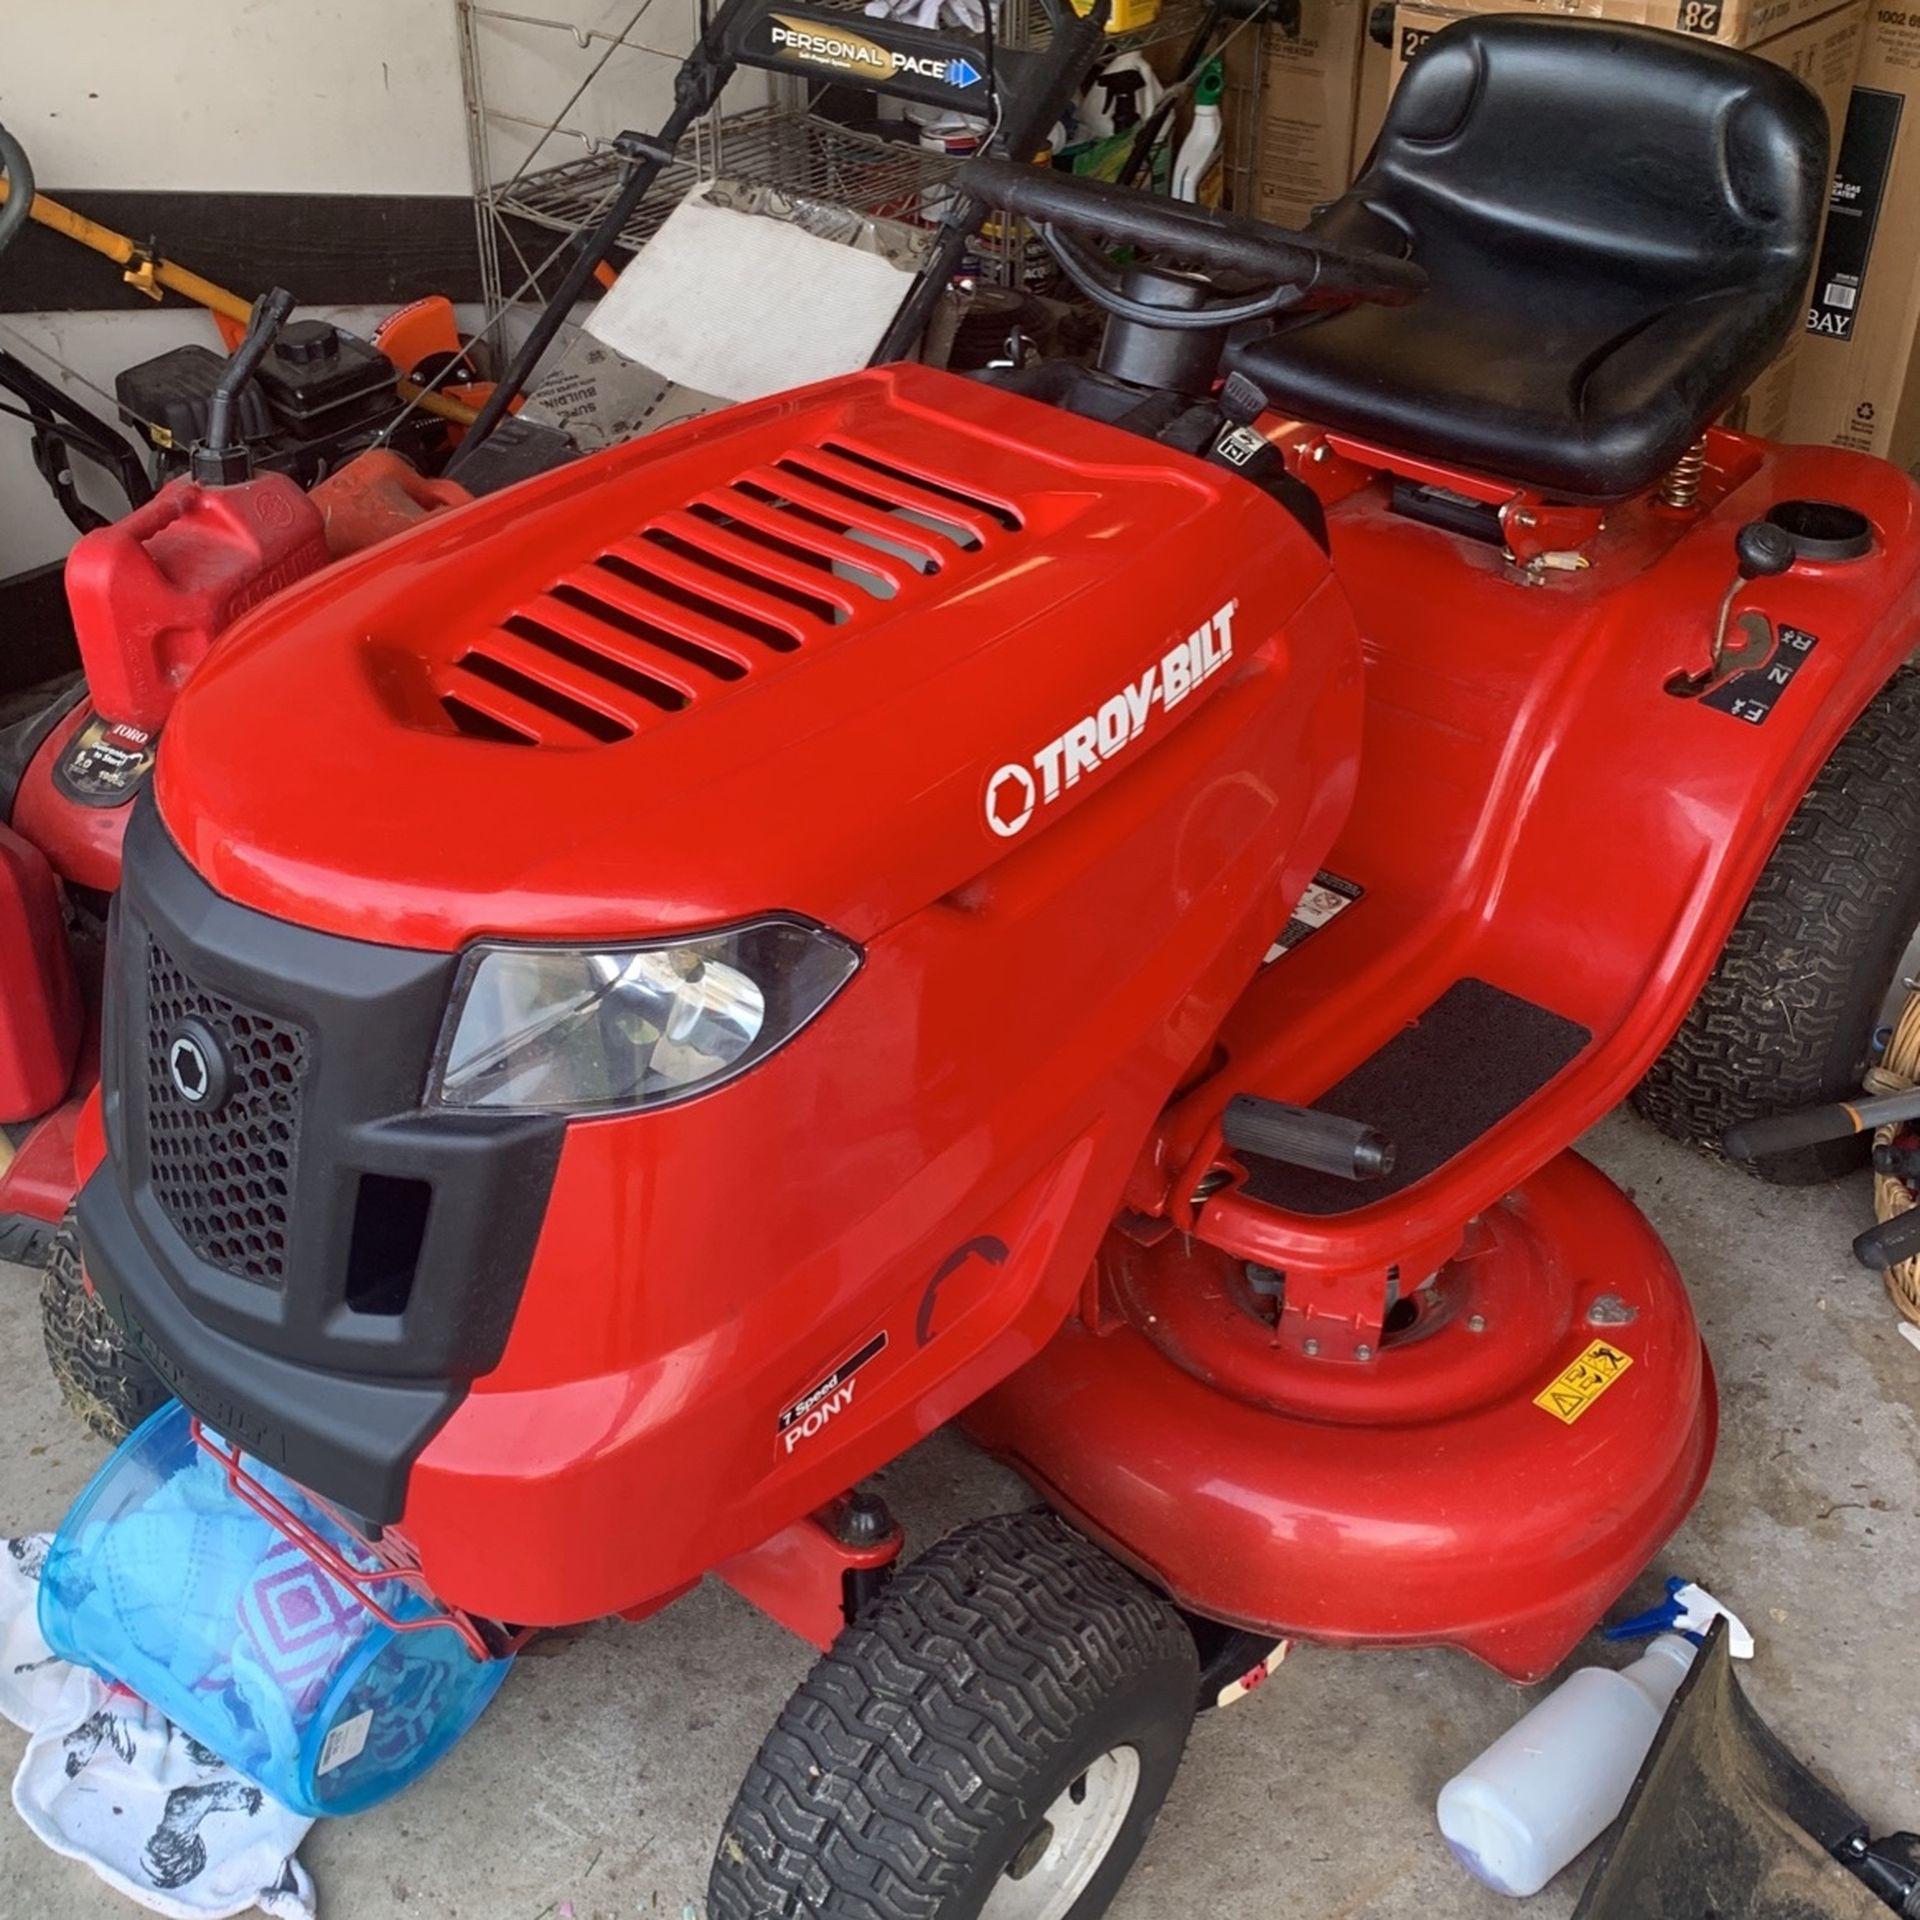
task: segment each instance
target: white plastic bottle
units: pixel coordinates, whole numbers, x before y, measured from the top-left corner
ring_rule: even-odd
[[[1577,1671],[1442,1788],[1437,1807],[1439,1826],[1454,1854],[1471,1873],[1497,1891],[1514,1896],[1533,1895],[1618,1817],[1668,1705],[1689,1668],[1697,1648],[1682,1635],[1667,1633],[1656,1638],[1639,1660],[1621,1670],[1590,1666]]]
[[[1107,54],[1086,81],[1075,104],[1074,143],[1098,142],[1136,129],[1158,106],[1165,88],[1143,52],[1133,51]]]
[[[1203,70],[1196,85],[1190,128],[1177,150],[1171,181],[1171,196],[1190,203],[1217,196],[1203,193],[1203,185],[1213,167],[1222,139],[1221,97],[1224,91],[1224,70],[1217,56]]]

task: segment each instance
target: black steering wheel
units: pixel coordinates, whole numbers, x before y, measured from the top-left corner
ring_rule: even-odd
[[[1333,245],[1305,233],[1281,229],[1251,218],[1039,166],[998,159],[972,159],[956,170],[955,184],[966,196],[1029,221],[1069,279],[1107,312],[1150,327],[1178,330],[1222,328],[1284,312],[1325,310],[1365,303],[1403,306],[1427,288],[1427,274],[1411,261],[1361,249]],[[1153,267],[1172,274],[1230,272],[1260,283],[1259,293],[1170,307],[1135,297],[1100,257],[1100,250],[1123,244],[1153,255]]]

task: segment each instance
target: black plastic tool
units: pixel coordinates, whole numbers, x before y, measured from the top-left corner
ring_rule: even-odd
[[[1856,1237],[1852,1243],[1853,1253],[1863,1266],[1882,1272],[1920,1255],[1920,1206],[1878,1223]]]
[[[1231,1099],[1223,1117],[1223,1138],[1229,1149],[1344,1179],[1367,1182],[1391,1173],[1396,1155],[1392,1141],[1362,1122],[1244,1093]]]

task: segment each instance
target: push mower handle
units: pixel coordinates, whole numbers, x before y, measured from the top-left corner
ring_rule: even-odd
[[[1300,298],[1288,304],[1294,311],[1367,303],[1403,305],[1425,291],[1428,276],[1415,263],[1364,250],[1334,247],[1305,234],[1277,228],[1252,218],[1017,161],[975,158],[958,169],[954,181],[963,192],[1034,225],[1080,236],[1100,246],[1128,245],[1150,252],[1163,264],[1241,274],[1271,286],[1298,289]]]
[[[1920,1089],[1905,1092],[1861,1098],[1738,1123],[1726,1131],[1721,1144],[1729,1158],[1746,1162],[1869,1131],[1888,1124],[1920,1118]]]

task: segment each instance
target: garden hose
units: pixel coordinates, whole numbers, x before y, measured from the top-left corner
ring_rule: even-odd
[[[1894,1024],[1879,1066],[1867,1079],[1873,1092],[1894,1092],[1920,1085],[1920,991],[1912,989]],[[1884,1270],[1887,1289],[1897,1307],[1909,1319],[1920,1325],[1920,1255],[1900,1261]],[[1915,1208],[1916,1200],[1906,1181],[1896,1174],[1876,1171],[1873,1178],[1875,1212],[1880,1223],[1891,1222]],[[1897,1136],[1911,1124],[1898,1122],[1880,1127],[1874,1135],[1875,1152],[1892,1148]]]

